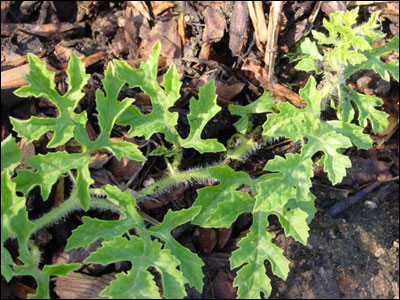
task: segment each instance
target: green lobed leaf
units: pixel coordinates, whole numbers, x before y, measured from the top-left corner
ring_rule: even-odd
[[[372,26],[371,22],[376,19],[376,15],[371,16],[372,21],[363,26],[355,26],[358,15],[359,7],[347,12],[337,12],[329,15],[330,20],[324,19],[323,24],[328,31],[328,36],[315,31],[311,32],[320,44],[333,44],[343,50],[342,46],[346,46],[346,49],[361,50],[371,49],[371,46],[365,37],[376,38],[377,31],[372,30],[377,27]]]
[[[11,179],[11,173],[6,169],[1,172],[1,255],[2,259],[1,264],[1,273],[7,281],[11,280],[13,273],[13,267],[15,267],[11,256],[8,251],[4,246],[4,242],[9,238],[17,237],[19,248],[20,260],[27,260],[30,256],[28,245],[28,240],[34,228],[34,224],[29,221],[27,212],[25,206],[25,198],[16,195],[16,184]]]
[[[144,223],[142,218],[135,208],[136,200],[129,191],[122,192],[119,188],[110,185],[106,185],[101,188],[101,191],[107,196],[107,200],[115,204],[120,208],[120,212],[126,216],[118,220],[101,220],[84,216],[82,219],[83,220],[83,224],[76,228],[68,240],[66,248],[67,250],[80,247],[87,248],[94,242],[99,239],[103,239],[105,241],[113,240],[117,236],[121,236],[129,231],[129,230],[135,228],[141,235],[144,229]]]
[[[356,92],[350,88],[342,84],[342,103],[341,118],[344,122],[349,123],[352,121],[355,115],[355,111],[352,104],[353,104],[357,107],[358,119],[360,126],[365,127],[368,125],[367,120],[369,120],[371,124],[372,130],[376,133],[385,130],[388,125],[388,119],[387,121],[388,114],[383,111],[374,108],[383,105],[383,100],[373,95],[367,95],[360,93]]]
[[[12,171],[13,171],[15,167],[17,167],[20,162],[22,158],[22,152],[10,134],[8,137],[1,142],[1,173],[4,169],[8,169]]]
[[[340,134],[333,130],[330,127],[321,122],[312,134],[307,134],[308,143],[302,148],[302,154],[306,157],[312,158],[313,155],[319,151],[325,152],[320,162],[324,165],[324,171],[328,173],[328,177],[334,185],[340,182],[346,174],[346,168],[351,168],[351,163],[349,158],[338,151],[341,149],[351,147],[352,144],[349,138]]]
[[[300,49],[301,53],[307,55],[316,60],[322,60],[323,56],[320,53],[315,42],[311,41],[311,39],[307,38],[305,38],[303,42],[300,45]]]
[[[55,73],[47,70],[46,65],[44,61],[40,61],[38,57],[32,54],[28,54],[28,58],[30,69],[29,74],[24,74],[24,78],[28,81],[28,85],[22,87],[15,91],[15,94],[20,97],[27,97],[31,96],[38,97],[45,97],[56,106],[58,113],[58,117],[54,118],[42,118],[32,117],[27,120],[19,120],[14,118],[10,118],[15,130],[19,135],[27,138],[28,142],[38,139],[42,135],[49,131],[54,131],[54,135],[51,141],[49,142],[48,147],[56,147],[65,143],[74,136],[75,127],[79,126],[84,128],[87,120],[86,113],[76,114],[73,112],[83,95],[81,92],[82,87],[86,84],[90,76],[86,74],[83,62],[78,59],[76,55],[72,53],[67,72],[70,86],[66,94],[62,96],[58,93],[55,87]]]
[[[179,138],[181,146],[185,148],[193,148],[201,153],[210,152],[220,152],[226,150],[224,146],[215,139],[202,139],[201,136],[203,130],[206,125],[221,109],[216,102],[216,98],[217,100],[215,81],[210,81],[200,88],[199,95],[199,100],[192,98],[190,101],[190,113],[187,117],[190,125],[190,130],[189,135],[185,139]]]
[[[238,288],[238,299],[259,299],[262,291],[267,298],[271,294],[271,287],[270,280],[266,274],[265,266],[264,264],[267,259],[270,263],[273,274],[285,280],[289,271],[289,261],[283,255],[283,251],[272,242],[272,237],[266,230],[268,223],[268,214],[263,212],[256,212],[253,216],[253,223],[248,234],[244,238],[239,241],[238,245],[239,249],[233,251],[230,261],[231,269],[241,267],[236,276],[234,282],[234,286]]]
[[[35,172],[26,169],[18,170],[15,180],[17,184],[17,189],[25,194],[38,184],[41,188],[41,194],[44,200],[47,200],[53,186],[61,175],[65,174],[71,170],[76,169],[78,173],[76,181],[77,184],[76,189],[77,194],[80,200],[82,209],[87,210],[89,207],[90,196],[88,190],[93,181],[90,176],[89,165],[90,157],[84,154],[69,154],[64,151],[62,152],[49,153],[46,155],[37,155],[29,158],[28,163],[31,167],[36,168]]]
[[[134,136],[144,136],[147,140],[155,133],[159,132],[164,134],[166,140],[172,143],[177,143],[178,134],[174,126],[177,125],[178,113],[169,111],[169,108],[174,105],[180,94],[175,91],[180,89],[180,83],[172,89],[172,85],[178,83],[178,75],[173,65],[164,77],[165,91],[160,87],[157,80],[158,60],[161,49],[161,45],[158,41],[153,47],[153,51],[146,63],[142,63],[139,69],[134,69],[125,62],[115,61],[116,70],[121,81],[128,83],[130,88],[140,87],[146,95],[150,97],[152,107],[152,111],[148,114],[142,114],[136,107],[131,106],[118,118],[117,123],[123,125],[130,125],[130,130],[127,135]]]
[[[385,63],[380,59],[382,55],[393,52],[394,51],[399,52],[399,36],[396,36],[387,43],[383,45],[373,49],[369,49],[361,52],[366,59],[358,64],[352,67],[347,67],[344,72],[346,80],[348,78],[359,70],[368,69],[374,70],[380,77],[386,81],[390,81],[390,75],[392,75],[395,80],[399,82],[399,61],[400,60],[396,59],[389,63]]]
[[[309,215],[309,221],[313,218],[315,211],[313,203],[313,199],[309,197],[310,189],[312,185],[311,178],[313,174],[312,160],[300,154],[287,153],[284,158],[278,156],[268,162],[264,169],[268,171],[278,172],[279,176],[272,176],[268,175],[258,178],[259,191],[256,197],[255,211],[263,211],[270,212],[277,211],[281,215],[285,214],[290,205],[291,208],[300,208]],[[295,199],[295,205],[288,200]]]
[[[326,124],[328,124],[338,133],[349,138],[354,145],[359,149],[368,149],[372,147],[372,140],[368,134],[364,134],[363,132],[363,128],[354,124],[348,123],[341,121],[337,120],[333,120],[331,121],[327,121]]]
[[[313,71],[319,73],[317,61],[313,58],[309,57],[302,57],[297,64],[296,63],[295,69],[302,71],[309,72]]]
[[[28,294],[28,299],[50,299],[49,282],[50,284],[50,276],[66,276],[70,272],[82,266],[78,262],[73,264],[67,264],[45,265],[41,271],[37,268],[26,268],[23,266],[16,266],[16,271],[18,275],[25,275],[32,276],[35,280],[37,284],[36,290],[36,294]]]
[[[112,129],[119,116],[129,107],[134,100],[128,98],[121,101],[117,101],[118,96],[124,82],[119,79],[116,73],[115,67],[113,63],[109,63],[105,72],[105,76],[103,80],[103,84],[106,92],[106,96],[101,90],[96,90],[96,100],[98,115],[98,119],[101,131],[100,134],[94,142],[86,143],[86,147],[91,151],[94,151],[105,148],[113,152],[119,161],[123,157],[138,161],[143,161],[146,159],[135,144],[123,141],[117,142],[110,140],[110,137]],[[85,141],[77,139],[81,144],[85,144]]]
[[[330,14],[330,20],[323,19],[323,25],[328,31],[328,36],[319,32],[313,31],[313,35],[320,44],[332,45],[336,46],[333,50],[327,51],[326,58],[332,68],[337,71],[342,72],[343,66],[345,69],[345,77],[347,78],[356,71],[362,69],[375,69],[385,80],[389,80],[389,76],[383,67],[384,63],[379,58],[382,54],[379,55],[372,47],[373,43],[378,41],[384,37],[383,33],[376,29],[380,26],[377,24],[378,18],[380,12],[376,12],[372,13],[368,21],[360,26],[355,26],[358,15],[359,8],[357,7],[349,12],[339,12]],[[398,74],[398,70],[393,66],[391,71]],[[348,66],[349,62],[352,66]],[[301,49],[305,51],[308,49]],[[385,66],[389,68],[392,66]]]
[[[190,285],[196,288],[200,291],[203,289],[203,277],[202,268],[204,264],[199,256],[184,247],[171,236],[171,231],[177,227],[192,220],[200,212],[200,207],[191,207],[191,208],[173,212],[170,209],[164,218],[162,224],[149,228],[149,233],[161,239],[165,242],[165,249],[168,249],[171,253],[179,262],[180,269]]]
[[[348,137],[344,136],[334,129],[320,121],[321,92],[316,89],[316,84],[315,80],[311,75],[305,87],[299,91],[302,98],[306,101],[307,105],[306,109],[299,109],[286,102],[276,105],[280,113],[272,113],[268,115],[267,120],[263,126],[265,135],[270,136],[281,135],[292,139],[296,141],[306,138],[307,142],[302,151],[305,160],[307,158],[311,159],[313,155],[319,151],[323,151],[325,155],[320,162],[324,163],[324,169],[328,174],[330,180],[335,184],[341,181],[346,173],[346,168],[351,166],[350,160],[345,156],[338,152],[339,149],[344,148],[351,147],[351,142]]]
[[[108,241],[112,240],[117,236],[121,236],[129,231],[134,225],[130,218],[126,218],[119,220],[101,220],[85,216],[81,218],[84,223],[72,231],[72,235],[68,239],[66,247],[66,251],[76,248],[82,247],[86,249],[93,243],[99,239],[103,239],[104,241]]]
[[[274,112],[267,115],[267,121],[263,125],[263,137],[267,138],[269,137],[284,136],[293,140],[294,141],[298,141],[303,138],[304,126],[304,115],[306,112],[293,106],[293,105],[287,102],[282,102],[275,105],[278,112]]]
[[[239,215],[252,210],[254,203],[253,198],[247,193],[235,190],[241,185],[251,185],[251,178],[246,172],[237,172],[226,166],[217,166],[215,167],[209,167],[209,173],[210,177],[217,179],[219,184],[202,188],[197,191],[198,196],[192,206],[197,206],[201,207],[201,211],[194,219],[192,223],[206,228],[215,227],[224,227],[229,228]]]
[[[154,156],[161,156],[168,157],[175,156],[179,154],[179,149],[175,148],[169,149],[164,146],[161,146],[151,151],[149,155]]]
[[[42,271],[46,274],[50,276],[67,276],[68,274],[69,273],[81,267],[81,264],[79,263],[72,263],[70,264],[62,264],[46,265],[44,266]]]
[[[274,104],[274,100],[272,96],[269,92],[265,91],[258,99],[251,103],[247,105],[243,106],[230,104],[229,107],[231,114],[240,116],[240,118],[237,122],[233,123],[239,133],[245,134],[250,127],[249,115],[255,113],[260,113],[271,112],[273,108]]]
[[[19,277],[20,276],[24,275],[33,277],[35,280],[37,285],[36,289],[36,293],[32,294],[28,294],[28,299],[50,299],[49,282],[49,275],[36,268],[32,268],[26,269],[25,266],[16,266],[15,268],[18,273]]]
[[[315,42],[311,41],[309,38],[305,38],[303,42],[301,42],[297,52],[301,54],[302,56],[294,60],[299,62],[296,64],[295,69],[307,72],[314,71],[319,74],[321,72],[318,67],[318,62],[316,61],[322,61],[323,57],[320,53]]]
[[[161,243],[147,239],[141,239],[135,236],[130,236],[130,240],[120,237],[115,237],[113,241],[104,242],[102,247],[85,259],[85,263],[97,263],[106,265],[112,263],[120,261],[128,261],[132,263],[132,269],[125,274],[118,274],[116,279],[102,292],[101,296],[107,296],[113,299],[127,299],[140,298],[151,299],[160,298],[158,288],[147,269],[152,266],[160,273],[163,287],[163,297],[169,299],[182,299],[186,294],[184,285],[187,281],[184,277],[181,271],[177,269],[179,263],[171,254],[169,250],[161,249]]]

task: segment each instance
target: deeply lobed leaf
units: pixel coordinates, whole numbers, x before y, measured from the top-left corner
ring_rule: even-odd
[[[190,101],[190,114],[188,115],[188,119],[190,126],[189,136],[184,139],[180,138],[180,143],[183,148],[194,148],[201,153],[210,152],[220,152],[226,150],[224,146],[215,139],[209,139],[205,140],[201,138],[202,131],[206,125],[221,109],[216,102],[216,98],[217,100],[215,81],[210,81],[200,88],[199,96],[199,100],[192,98]]]
[[[262,96],[255,101],[247,105],[243,106],[230,104],[229,109],[232,114],[240,116],[240,119],[233,125],[236,127],[237,131],[243,134],[250,129],[249,115],[255,113],[263,113],[272,111],[274,105],[274,101],[272,95],[268,92],[265,91]]]
[[[71,51],[71,57],[67,73],[69,80],[69,88],[66,94],[62,96],[56,91],[54,79],[55,79],[55,73],[47,70],[45,62],[40,60],[34,54],[28,54],[28,58],[30,69],[29,74],[24,74],[24,78],[28,81],[28,85],[22,87],[15,91],[16,95],[22,97],[45,97],[57,107],[58,117],[54,118],[42,118],[32,117],[27,120],[19,120],[11,117],[11,122],[20,136],[26,137],[29,142],[37,139],[48,131],[54,131],[53,137],[47,147],[56,147],[65,143],[69,140],[74,137],[76,127],[85,127],[87,118],[85,113],[77,114],[73,112],[77,106],[83,95],[81,90],[91,75],[86,74],[83,62]]]
[[[17,190],[26,193],[28,192],[38,184],[41,188],[41,193],[44,200],[47,200],[53,186],[61,175],[67,173],[71,170],[77,170],[76,188],[77,194],[80,200],[82,208],[86,210],[89,208],[90,195],[89,194],[89,187],[93,182],[90,176],[89,167],[90,157],[83,154],[69,154],[66,152],[57,152],[53,153],[49,153],[46,155],[39,155],[33,156],[28,159],[28,164],[37,170],[34,172],[26,169],[18,170],[15,180],[17,184]]]
[[[192,206],[201,207],[200,213],[194,218],[193,223],[205,227],[224,227],[229,228],[239,215],[245,212],[249,212],[253,209],[254,202],[253,198],[247,193],[235,190],[241,185],[251,185],[251,178],[246,172],[237,172],[230,168],[225,166],[217,166],[215,167],[209,167],[209,173],[210,177],[217,179],[219,184],[212,186],[202,188],[198,190],[198,196]]]
[[[161,244],[155,240],[143,239],[132,235],[129,240],[122,237],[115,237],[113,241],[104,242],[103,246],[89,256],[84,262],[91,263],[108,264],[120,261],[128,261],[132,263],[132,269],[125,274],[123,273],[118,274],[116,279],[102,292],[102,296],[107,296],[113,299],[118,299],[122,298],[129,299],[138,298],[153,299],[160,298],[158,288],[147,269],[151,266],[155,267],[161,276],[163,287],[163,297],[169,299],[182,299],[186,294],[184,285],[187,281],[184,277],[181,271],[177,269],[179,263],[171,254],[169,250],[161,249]]]
[[[202,268],[204,264],[198,255],[194,254],[188,249],[184,247],[171,236],[171,231],[180,225],[190,221],[199,213],[201,207],[191,207],[191,208],[182,210],[175,212],[169,211],[160,225],[152,227],[149,230],[150,234],[159,238],[165,242],[165,249],[168,249],[173,257],[177,260],[184,276],[190,285],[196,288],[200,291],[203,289],[203,279]]]
[[[270,295],[272,289],[271,287],[270,280],[266,274],[265,264],[266,259],[270,262],[273,274],[285,280],[289,271],[289,261],[283,255],[283,251],[272,242],[272,237],[266,230],[268,223],[267,218],[269,214],[262,212],[258,212],[253,214],[253,223],[248,234],[238,244],[239,249],[233,252],[230,259],[231,269],[237,268],[245,264],[238,272],[234,282],[234,286],[238,287],[238,299],[259,299],[262,291],[266,296]]]

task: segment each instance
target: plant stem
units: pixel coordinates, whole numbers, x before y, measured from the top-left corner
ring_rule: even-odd
[[[60,219],[66,216],[75,210],[81,209],[79,199],[75,195],[71,195],[71,197],[60,205],[41,217],[31,222],[35,224],[34,230],[31,232],[34,233],[43,228],[50,225]],[[113,204],[106,199],[98,198],[93,197],[90,202],[90,208],[96,208],[110,210],[119,211],[119,207],[117,205]]]
[[[146,194],[151,194],[162,189],[170,186],[179,182],[187,181],[195,179],[210,178],[211,176],[209,172],[210,167],[223,166],[225,165],[222,161],[221,163],[203,168],[199,169],[183,171],[179,173],[171,174],[169,176],[165,177],[144,189],[139,193]]]

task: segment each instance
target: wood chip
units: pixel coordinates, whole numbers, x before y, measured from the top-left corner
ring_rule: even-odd
[[[181,12],[178,18],[178,32],[181,38],[182,44],[183,46],[186,45],[187,41],[185,30],[186,26],[185,15],[182,13]]]
[[[217,233],[215,229],[211,228],[203,228],[201,227],[196,229],[195,233],[195,237],[197,237],[197,242],[200,248],[203,252],[208,253],[212,252],[212,251],[217,243]]]
[[[264,56],[265,67],[267,70],[267,75],[266,80],[269,82],[274,82],[274,71],[276,56],[277,47],[278,41],[278,37],[280,29],[279,23],[282,12],[284,1],[277,1],[271,3],[270,11],[269,15],[268,32],[268,38],[265,51],[265,58]]]
[[[150,15],[149,10],[145,1],[129,1],[129,5],[137,9],[143,16],[145,18],[148,20],[152,20],[151,19]]]
[[[218,7],[214,7],[208,6],[203,12],[205,27],[203,34],[203,42],[216,42],[220,40],[224,36],[224,32],[226,27],[226,21],[224,15],[219,11],[221,10],[215,9]]]
[[[29,73],[29,66],[28,64],[24,64],[24,65],[11,69],[4,71],[1,72],[1,89],[6,89],[19,87],[27,84],[26,80],[22,77],[23,72],[24,73]]]
[[[260,43],[265,43],[268,39],[268,32],[262,2],[260,1],[253,1],[254,8],[257,20],[257,32],[259,39]]]
[[[248,37],[247,33],[249,18],[247,5],[245,1],[234,1],[234,7],[231,19],[229,31],[229,47],[231,51],[233,56],[240,55],[244,46],[247,42]]]
[[[61,299],[109,299],[106,297],[101,297],[100,294],[103,289],[110,284],[110,282],[117,278],[112,274],[107,274],[99,277],[95,277],[75,272],[70,272],[66,277],[60,276],[56,277],[55,282],[55,286],[54,290]]]

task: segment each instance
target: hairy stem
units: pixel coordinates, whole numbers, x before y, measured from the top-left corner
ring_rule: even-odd
[[[73,194],[69,199],[65,201],[59,206],[50,211],[46,214],[36,220],[32,221],[35,225],[34,229],[32,232],[33,234],[42,228],[49,226],[54,223],[58,220],[66,216],[72,212],[76,210],[80,210],[81,208],[79,199]],[[94,208],[110,210],[119,211],[119,207],[117,205],[113,204],[106,199],[92,197],[90,204],[90,208]]]
[[[211,178],[209,171],[210,166],[204,168],[192,170],[183,171],[179,173],[171,174],[169,176],[165,177],[140,191],[140,193],[145,194],[152,194],[160,190],[168,187],[172,185],[177,183],[191,180],[196,179]],[[222,166],[225,164],[222,162],[218,164],[212,166]]]

